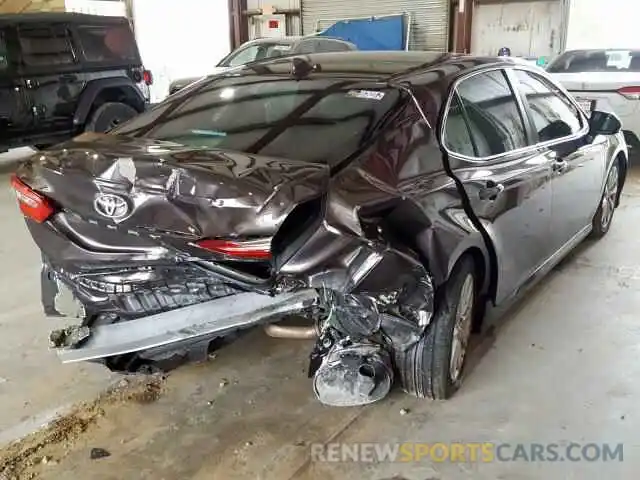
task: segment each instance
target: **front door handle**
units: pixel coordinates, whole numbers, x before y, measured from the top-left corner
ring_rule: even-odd
[[[495,200],[505,189],[504,185],[500,183],[496,183],[492,181],[488,181],[485,187],[481,188],[479,192],[479,196],[481,200]]]
[[[553,167],[552,166],[553,171],[558,173],[562,173],[567,169],[568,165],[567,161],[561,160],[557,160],[559,161],[554,162]]]

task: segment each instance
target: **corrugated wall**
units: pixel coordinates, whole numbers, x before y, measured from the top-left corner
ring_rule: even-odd
[[[449,40],[449,16],[450,4],[449,0],[361,0],[357,1],[339,0],[302,0],[303,16],[303,33],[309,34],[326,29],[337,21],[346,19],[389,15],[406,14],[411,16],[410,49],[417,50],[429,50],[444,51],[448,50]]]
[[[0,0],[0,13],[15,13],[35,11],[65,11],[65,0]]]

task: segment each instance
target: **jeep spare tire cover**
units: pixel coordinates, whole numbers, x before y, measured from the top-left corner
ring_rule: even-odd
[[[126,104],[117,102],[110,102],[102,105],[95,110],[91,115],[85,127],[85,131],[101,133],[105,133],[120,124],[138,115],[138,112],[132,107]]]

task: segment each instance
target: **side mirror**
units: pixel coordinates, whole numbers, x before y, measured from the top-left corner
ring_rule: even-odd
[[[621,121],[616,115],[612,113],[594,110],[591,114],[589,122],[589,133],[591,136],[602,135],[614,135],[621,131],[622,127]]]

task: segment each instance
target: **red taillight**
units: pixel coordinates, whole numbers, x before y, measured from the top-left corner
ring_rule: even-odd
[[[195,242],[199,247],[213,252],[242,259],[267,260],[271,259],[271,250],[270,245],[271,239],[264,239],[244,241],[213,239],[206,239]]]
[[[148,70],[144,70],[143,73],[143,79],[146,85],[150,85],[149,86],[153,84],[153,77],[152,73]]]
[[[634,100],[640,100],[640,86],[626,86],[628,87],[619,88],[618,93],[624,96],[629,99]]]
[[[39,223],[46,221],[54,212],[54,208],[46,198],[33,190],[15,175],[11,176],[11,185],[14,190],[21,210],[24,215]]]

